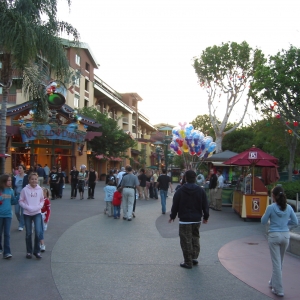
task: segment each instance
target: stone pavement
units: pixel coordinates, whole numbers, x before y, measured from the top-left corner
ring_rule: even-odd
[[[161,215],[160,200],[138,200],[135,219],[131,222],[110,218],[103,214],[105,204],[103,200],[103,182],[98,182],[96,190],[96,200],[69,200],[70,188],[67,184],[63,199],[52,201],[52,212],[48,229],[45,235],[46,251],[40,261],[34,259],[26,260],[25,232],[18,232],[15,216],[13,219],[11,233],[11,246],[13,257],[10,261],[0,259],[0,299],[29,300],[41,299],[46,300],[73,299],[197,299],[276,299],[268,287],[268,282],[271,272],[271,263],[266,240],[264,236],[265,228],[256,220],[244,222],[229,208],[224,208],[222,212],[212,211],[208,224],[201,224],[201,252],[198,266],[190,270],[180,268],[179,264],[182,260],[182,254],[179,243],[177,219],[173,224],[168,224],[169,214]],[[283,273],[285,292],[285,299],[299,299],[300,291],[299,281],[300,259],[287,254],[285,259]],[[170,210],[173,195],[169,194],[167,201],[167,209]]]

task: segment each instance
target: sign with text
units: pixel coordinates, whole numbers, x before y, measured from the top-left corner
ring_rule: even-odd
[[[86,132],[78,130],[75,124],[63,125],[60,126],[48,124],[46,125],[32,125],[32,127],[20,127],[20,130],[23,142],[26,142],[38,139],[55,139],[68,141],[78,143],[84,142],[86,134]]]
[[[249,154],[248,160],[249,159],[257,159],[257,152],[250,151]]]
[[[254,198],[253,196],[252,201],[252,213],[259,213],[260,211],[260,198]]]

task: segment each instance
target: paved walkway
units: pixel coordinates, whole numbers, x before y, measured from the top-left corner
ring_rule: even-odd
[[[268,287],[268,282],[271,272],[271,262],[266,241],[264,237],[264,228],[258,221],[243,222],[229,207],[220,212],[212,211],[208,224],[201,225],[201,253],[199,258],[200,264],[189,271],[179,267],[182,257],[178,234],[178,222],[168,223],[169,214],[161,215],[160,200],[139,200],[136,209],[136,218],[131,222],[110,218],[103,214],[105,204],[103,200],[103,182],[98,182],[95,200],[69,200],[70,188],[66,187],[63,199],[52,201],[52,212],[48,230],[45,234],[46,250],[41,261],[34,259],[28,261],[25,257],[25,232],[17,232],[17,223],[14,216],[11,233],[11,245],[13,257],[10,261],[0,259],[0,299],[28,300],[36,299],[51,300],[68,299],[191,299],[276,299]],[[300,259],[287,254],[284,265],[284,275],[285,299],[299,299],[300,291],[299,281]],[[168,195],[167,208],[171,208],[172,196]]]

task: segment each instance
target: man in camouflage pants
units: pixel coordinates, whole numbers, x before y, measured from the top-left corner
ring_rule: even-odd
[[[200,251],[200,245],[199,241],[200,237],[199,231],[202,217],[203,215],[203,223],[206,224],[209,217],[209,207],[205,191],[202,188],[195,184],[196,174],[194,171],[190,170],[185,173],[187,183],[177,190],[173,198],[173,202],[169,222],[170,223],[175,219],[178,213],[179,221],[179,230],[180,242],[184,258],[184,262],[180,263],[180,266],[184,268],[191,269],[193,265],[198,265],[198,258]]]

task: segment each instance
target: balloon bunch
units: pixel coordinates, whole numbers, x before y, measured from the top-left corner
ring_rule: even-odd
[[[194,154],[200,158],[206,158],[214,152],[216,147],[216,143],[214,142],[212,137],[208,136],[205,137],[203,133],[199,131],[194,129],[193,125],[185,123],[179,123],[179,126],[173,128],[172,132],[173,136],[172,141],[170,144],[170,147],[176,154],[181,155],[184,153],[188,153],[193,156]]]

